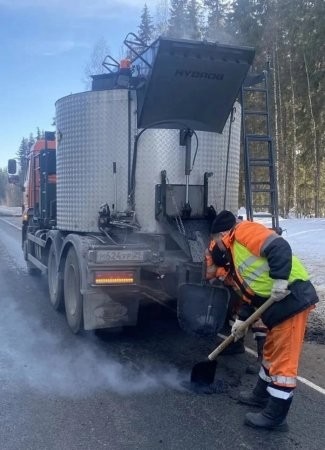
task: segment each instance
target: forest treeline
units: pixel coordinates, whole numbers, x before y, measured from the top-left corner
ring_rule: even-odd
[[[20,184],[9,183],[8,177],[7,168],[0,168],[0,205],[15,206],[21,206],[23,203],[22,179],[25,172],[27,156],[30,151],[30,149],[37,139],[43,138],[44,132],[37,128],[34,136],[32,132],[28,138],[22,138],[19,148],[17,150],[16,158],[19,162],[21,182]]]
[[[148,7],[144,5],[138,32],[141,38],[148,42],[160,35],[180,38],[205,39],[225,43],[253,46],[256,50],[253,71],[263,71],[269,66],[269,85],[273,136],[277,161],[277,171],[280,213],[286,217],[291,213],[300,216],[325,216],[325,167],[324,154],[325,135],[324,128],[325,106],[325,2],[321,0],[176,0],[167,1],[163,0],[159,3],[156,13],[150,14]],[[243,191],[240,191],[239,204],[245,204]]]
[[[279,192],[279,211],[286,218],[290,213],[300,216],[325,216],[325,199],[324,116],[325,96],[324,92],[325,46],[325,0],[160,0],[152,10],[151,3],[144,3],[137,30],[126,30],[136,32],[145,43],[149,44],[160,35],[178,38],[203,39],[229,44],[252,46],[257,50],[252,70],[259,71],[269,68],[269,93],[274,144],[277,161],[277,173]],[[96,66],[101,59],[101,50],[106,52],[109,47],[105,41],[94,49],[92,66]],[[28,139],[23,138],[18,154],[22,159],[34,138],[32,134]],[[241,189],[239,197],[239,205],[245,204],[245,193]],[[96,73],[96,67],[92,67],[92,73]],[[85,72],[90,73],[90,65]]]

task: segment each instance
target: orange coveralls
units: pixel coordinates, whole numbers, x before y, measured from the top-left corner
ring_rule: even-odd
[[[268,391],[273,396],[278,398],[287,399],[291,397],[296,384],[298,365],[303,343],[307,320],[309,313],[315,306],[307,306],[313,301],[313,297],[304,310],[295,314],[291,317],[274,326],[268,331],[263,351],[263,360],[259,376],[269,383]],[[291,270],[292,258],[291,248],[288,243],[274,232],[260,224],[246,221],[237,225],[222,238],[223,244],[231,253],[234,262],[234,243],[236,242],[245,247],[254,256],[267,258],[270,270],[270,277],[282,279],[288,279]],[[238,268],[234,266],[236,273],[236,278],[244,282],[240,275]],[[254,300],[244,299],[245,301],[254,305]],[[282,308],[281,300],[277,305]]]

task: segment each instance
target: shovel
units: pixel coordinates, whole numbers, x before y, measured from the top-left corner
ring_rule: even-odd
[[[191,383],[198,385],[207,385],[212,384],[214,380],[217,363],[216,359],[219,354],[234,341],[235,337],[234,335],[231,335],[225,339],[212,353],[208,355],[208,359],[200,362],[194,365],[191,372]],[[245,330],[254,323],[256,319],[260,318],[263,312],[269,308],[275,301],[271,296],[267,301],[252,314],[241,326],[241,330]]]

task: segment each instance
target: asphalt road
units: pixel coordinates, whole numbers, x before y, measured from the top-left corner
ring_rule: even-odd
[[[325,395],[299,382],[289,418],[290,430],[288,434],[249,429],[242,424],[244,415],[250,408],[238,404],[236,400],[239,390],[252,387],[256,377],[245,374],[245,367],[252,357],[247,354],[235,357],[220,357],[216,380],[216,393],[212,395],[198,395],[182,388],[182,381],[188,380],[192,364],[202,359],[213,347],[213,343],[187,336],[179,330],[175,316],[169,311],[154,303],[142,306],[139,327],[120,334],[102,333],[85,333],[79,336],[71,335],[64,316],[52,310],[48,299],[46,278],[32,278],[27,275],[20,248],[20,232],[0,219],[0,284],[1,288],[0,365],[0,450],[44,450],[105,449],[187,449],[325,449],[324,419],[325,415]],[[314,369],[308,370],[318,372],[317,360],[313,360]],[[14,224],[16,219],[4,218]]]

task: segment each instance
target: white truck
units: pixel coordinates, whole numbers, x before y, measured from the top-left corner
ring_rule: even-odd
[[[69,326],[75,334],[83,329],[109,328],[136,324],[140,299],[144,296],[157,296],[162,300],[177,297],[177,288],[180,283],[200,280],[204,249],[208,242],[210,226],[216,212],[225,208],[235,212],[238,208],[239,169],[242,113],[238,95],[254,57],[253,48],[224,45],[213,43],[161,38],[139,50],[139,40],[133,45],[129,35],[126,43],[134,57],[119,63],[109,57],[104,61],[109,72],[93,77],[92,90],[63,97],[56,102],[56,133],[46,133],[44,138],[36,142],[29,155],[25,188],[26,203],[23,218],[22,244],[29,272],[34,275],[47,273],[51,305],[57,310],[64,309]]]

